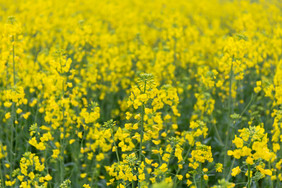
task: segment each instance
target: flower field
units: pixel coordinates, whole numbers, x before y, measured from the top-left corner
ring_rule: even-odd
[[[120,0],[0,0],[0,29],[1,33],[0,58],[0,188],[103,188],[108,187],[127,188],[179,188],[183,187],[204,188],[228,188],[235,187],[258,188],[282,188],[282,3],[278,0]]]

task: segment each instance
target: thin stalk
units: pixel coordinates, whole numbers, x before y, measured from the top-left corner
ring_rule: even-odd
[[[269,177],[269,180],[271,188],[275,187],[274,186],[274,181],[271,180],[271,177]],[[269,160],[268,167],[270,170],[271,168],[271,164]]]
[[[91,180],[90,187],[93,187],[93,180],[95,175],[95,171],[93,170],[91,170],[92,172]],[[97,186],[95,182],[95,188]],[[92,165],[91,164],[90,170],[92,166]],[[95,165],[94,165],[93,166],[97,166]],[[92,159],[91,161],[93,161]],[[95,163],[95,162],[94,161],[94,163]],[[96,167],[94,167],[94,168],[95,168]],[[96,177],[95,178],[96,180]]]
[[[170,159],[171,161],[173,151],[175,147],[175,144],[173,144],[172,151],[170,154],[170,156],[168,160],[167,164],[169,167]],[[163,163],[160,161],[162,161],[161,158],[160,154],[158,154],[159,158],[159,164]],[[163,181],[165,177],[166,176],[163,176],[161,181]],[[173,188],[174,186],[175,182],[173,185]],[[176,176],[175,175],[175,177],[176,177]],[[174,179],[173,181],[174,182]]]
[[[200,183],[200,188],[202,188],[203,177],[202,170],[202,163],[200,163],[200,176],[201,174]]]
[[[216,134],[217,137],[221,145],[224,146],[223,141],[222,141],[217,128],[215,124],[213,122],[213,126],[215,130]]]
[[[64,112],[65,108],[64,110],[64,103],[62,100],[62,106],[63,104],[62,109],[62,125],[64,130],[63,133],[63,138],[61,138],[61,133],[60,135],[60,146],[61,146],[60,148],[61,152],[60,150],[61,155],[60,162],[60,181],[62,184],[64,177],[64,144],[65,146],[64,142],[65,138],[64,140],[66,130],[65,129]],[[62,99],[64,99],[65,94],[64,90],[65,84],[63,79],[62,86]],[[61,72],[61,76],[63,76],[62,67],[61,57],[61,53],[60,51],[60,55],[59,57]],[[61,128],[60,131],[61,132]],[[63,78],[64,80],[64,77]]]
[[[228,106],[228,117],[229,121],[227,127],[227,131],[225,143],[224,152],[224,175],[226,175],[227,158],[227,152],[229,137],[230,126],[232,123],[232,119],[231,121],[230,116],[232,113],[232,87],[233,81],[232,83],[233,79],[233,62],[231,63],[230,74],[230,80],[229,89]]]
[[[133,188],[134,188],[134,181],[132,179],[131,186]],[[132,174],[134,174],[134,169],[131,167]]]
[[[253,101],[254,97],[252,93],[251,98],[249,102],[243,110],[240,115],[240,118],[243,114],[244,116],[244,114]]]
[[[193,176],[193,181],[195,185],[196,188],[197,188],[196,178],[195,177],[195,173]]]
[[[248,188],[252,187],[251,186],[251,182],[250,171],[250,165],[248,165]]]
[[[139,156],[138,161],[140,161],[141,163],[142,159],[142,144],[144,132],[143,130],[144,128],[144,120],[145,110],[145,106],[144,102],[142,102],[141,117],[141,122],[140,137],[140,141],[139,152]],[[146,93],[146,79],[144,85],[144,89],[143,93]],[[141,186],[139,179],[138,182],[138,187],[140,188]]]
[[[144,112],[145,114],[144,110],[145,112],[145,106],[143,102],[142,106],[141,117],[141,124],[140,139],[139,154],[139,161],[141,161],[142,157],[142,145],[143,137],[144,131],[143,133],[144,121]]]
[[[15,87],[16,83],[16,77],[15,62],[15,46],[14,45],[15,39],[13,35],[13,45],[12,49],[13,57],[13,84]]]
[[[144,105],[145,106],[143,102],[142,106],[141,119],[141,128],[140,137],[139,156],[138,161],[142,162],[140,161],[142,161],[142,146],[143,134],[144,134],[143,130],[144,122],[144,107],[145,109]],[[141,185],[139,179],[138,182],[138,188],[141,188]]]
[[[227,178],[227,181],[229,181],[231,173],[233,167],[235,162],[235,158],[234,157],[229,171]]]
[[[176,175],[178,175],[178,174],[180,170],[179,166],[178,168],[175,176],[173,180],[174,184],[173,182],[173,187],[176,188],[177,184],[177,179]],[[189,155],[191,148],[191,146],[190,146],[184,158],[182,159],[185,161],[186,161]]]
[[[118,150],[117,152],[118,149],[116,143],[114,139],[112,128],[111,129],[111,134],[115,148],[115,152],[117,157],[118,163],[119,165],[120,163],[120,158],[119,160]]]
[[[1,185],[0,188],[2,188],[2,183],[4,183],[3,174],[2,173],[2,169],[0,165],[0,179],[1,177],[0,182],[1,180],[0,185]],[[1,145],[1,147],[2,147],[2,146]]]
[[[14,148],[14,130],[15,130],[16,136],[17,139],[17,132],[15,129],[15,119],[16,119],[15,116],[16,116],[15,113],[15,109],[16,105],[14,101],[12,104],[12,121],[11,138],[11,144],[10,148],[11,146],[10,159],[11,169],[13,169],[13,163],[14,165],[13,156],[15,154],[14,150],[17,148]],[[16,76],[15,59],[15,44],[14,46],[15,40],[15,36],[13,36],[12,54],[13,58],[12,57],[13,65],[13,85],[14,89],[16,85]]]

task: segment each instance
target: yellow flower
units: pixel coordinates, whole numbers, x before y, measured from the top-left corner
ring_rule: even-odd
[[[8,186],[13,186],[16,182],[16,180],[12,180],[14,181],[5,181],[5,185]]]
[[[151,164],[153,160],[149,160],[148,158],[145,158],[145,162],[150,165]]]
[[[222,172],[223,168],[223,165],[221,163],[217,163],[216,166],[216,172]]]
[[[243,146],[243,140],[235,135],[235,139],[232,141],[236,146],[238,148],[242,148]]]
[[[165,182],[168,183],[172,182],[172,178],[171,177],[167,177],[166,179],[165,177]]]
[[[179,179],[177,180],[182,180],[183,178],[183,176],[181,175],[177,175],[175,176]]]
[[[231,175],[233,176],[237,176],[241,171],[240,167],[238,166],[234,168],[233,167]]]
[[[9,119],[11,117],[11,113],[9,112],[8,111],[5,115],[5,119]]]
[[[119,188],[124,188],[126,187],[122,184],[120,184],[116,187]]]
[[[31,180],[33,180],[35,177],[34,173],[32,172],[31,171],[28,175]]]
[[[145,179],[145,175],[146,174],[142,173],[138,175],[138,179],[141,181],[144,181]]]
[[[83,173],[81,174],[80,175],[80,176],[82,179],[86,177],[87,175],[87,173]]]
[[[24,178],[24,176],[22,175],[18,175],[17,178],[20,179],[18,180],[22,182]]]
[[[18,108],[16,111],[17,114],[20,114],[22,111],[22,109]]]
[[[58,149],[54,149],[53,152],[52,158],[56,159],[56,157],[57,159],[60,152],[60,150]]]
[[[24,119],[27,119],[31,114],[31,112],[28,112],[22,115]]]
[[[172,129],[176,130],[177,128],[178,130],[178,125],[176,124],[172,124]]]
[[[279,150],[280,150],[280,144],[276,143],[273,143],[273,151],[276,152]]]
[[[8,107],[12,106],[12,102],[6,101],[5,100],[4,105],[5,107],[10,108]]]
[[[186,183],[188,187],[189,186],[192,184],[192,183],[193,182],[188,179]]]
[[[158,168],[163,172],[166,172],[168,170],[167,165],[168,164],[164,163]]]
[[[75,139],[71,139],[70,141],[69,139],[69,143],[70,145],[74,143],[75,141]]]
[[[255,93],[257,93],[261,91],[261,87],[255,87],[254,90]]]
[[[253,158],[249,156],[248,158],[247,156],[246,162],[247,164],[252,165],[254,164],[254,162]]]
[[[52,176],[49,174],[48,174],[43,178],[47,181],[48,181],[52,180]]]

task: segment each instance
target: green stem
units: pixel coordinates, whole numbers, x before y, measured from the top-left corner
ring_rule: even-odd
[[[227,178],[227,181],[229,181],[231,173],[233,167],[235,162],[235,158],[234,157],[229,171]]]
[[[142,145],[143,135],[144,131],[143,133],[144,121],[145,109],[145,105],[143,101],[142,105],[141,116],[141,125],[140,136],[140,140],[139,155],[139,161],[141,161],[142,155]],[[146,80],[144,84],[144,89],[143,93],[146,93]]]
[[[144,128],[144,120],[145,110],[145,106],[144,102],[142,102],[141,117],[141,122],[140,137],[140,142],[139,151],[139,155],[138,162],[139,160],[141,164],[142,158],[142,144],[144,132],[143,130]],[[144,87],[144,91],[142,92],[146,93],[146,82],[145,80]],[[139,179],[138,182],[138,187],[140,188],[141,186]]]
[[[118,149],[116,143],[114,139],[113,131],[111,127],[111,134],[115,148],[115,152],[117,157],[118,163],[119,165],[120,163],[120,158],[119,160],[118,150],[117,152]]]
[[[16,77],[15,62],[15,46],[14,45],[15,39],[13,35],[13,47],[12,51],[13,55],[13,81],[14,87],[16,84]]]
[[[132,182],[131,187],[134,188],[134,181],[132,179],[132,181],[131,184]],[[132,174],[134,174],[134,170],[131,166]]]
[[[11,169],[13,169],[13,162],[14,164],[13,158],[14,153],[15,155],[14,148],[15,150],[14,145],[14,129],[16,134],[18,134],[17,133],[17,131],[15,129],[15,109],[16,105],[14,101],[12,104],[12,121],[11,138],[11,143],[10,148],[11,146],[10,159]],[[15,43],[15,38],[13,35],[13,42],[12,53],[13,59],[12,57],[13,63],[13,87],[17,86],[16,85],[16,79],[15,62],[15,48],[14,41]],[[17,137],[17,135],[16,135],[16,139]]]
[[[274,186],[274,181],[271,180],[271,175],[269,178],[271,188],[275,187]],[[268,167],[270,170],[271,168],[271,164],[269,160]]]
[[[217,128],[215,124],[213,123],[212,123],[216,133],[216,135],[219,141],[221,146],[224,146],[223,141],[222,141]]]
[[[195,185],[196,188],[197,188],[196,178],[195,177],[195,173],[193,176],[193,181]]]
[[[144,113],[145,109],[144,111],[145,106],[143,102],[142,106],[141,117],[141,124],[140,139],[139,154],[139,161],[141,161],[142,157],[142,146],[144,131],[143,132],[144,122],[144,115],[145,111]]]
[[[248,188],[252,187],[251,186],[251,182],[250,171],[250,165],[248,165]]]
[[[139,152],[139,156],[138,161],[140,161],[141,164],[142,158],[142,145],[143,137],[144,131],[143,133],[144,119],[144,106],[145,106],[143,102],[142,106],[141,119],[141,121],[140,140]],[[141,186],[140,181],[138,181],[138,187],[140,188]]]
[[[229,121],[227,127],[226,133],[226,137],[224,151],[224,176],[226,175],[227,159],[227,153],[229,137],[230,126],[232,123],[232,119],[231,121],[230,116],[232,113],[232,85],[233,81],[232,83],[233,75],[233,61],[231,64],[230,75],[230,79],[229,90],[228,107],[228,117]]]
[[[65,149],[64,147],[65,143],[64,145],[65,136],[66,132],[65,128],[64,113],[65,109],[64,108],[64,102],[63,100],[65,95],[64,88],[65,83],[64,82],[64,78],[62,74],[63,74],[62,70],[61,53],[60,51],[60,53],[59,59],[60,63],[61,73],[60,73],[63,78],[62,87],[62,117],[63,115],[62,120],[62,126],[64,131],[63,132],[63,138],[61,138],[61,133],[60,135],[60,147],[61,145],[60,150],[61,150],[60,153],[61,154],[60,161],[60,183],[62,183],[64,179],[64,149]],[[61,132],[61,128],[60,131]]]
[[[244,114],[253,101],[254,97],[253,93],[251,96],[251,98],[249,102],[243,110],[240,115],[240,118],[243,114],[244,116]],[[256,95],[257,95],[257,94],[256,93]]]
[[[91,161],[91,165],[90,170],[92,171],[91,181],[90,186],[91,187],[93,187],[93,180],[95,175],[95,171],[93,170],[91,170],[91,167],[94,166],[94,170],[96,165],[94,165],[96,164],[92,165],[93,158]],[[96,188],[96,183],[95,186]],[[94,162],[95,164],[95,161]],[[96,177],[95,178],[96,180]]]
[[[4,184],[4,179],[3,180],[2,167],[0,166],[0,178],[2,178],[0,179],[1,182],[0,182],[0,188],[2,188],[3,187],[2,184]],[[0,145],[0,147],[3,147]],[[2,148],[1,148],[2,149]]]
[[[201,175],[200,182],[200,188],[202,188],[203,177],[202,170],[202,163],[200,163],[200,177]]]
[[[177,179],[176,175],[178,175],[178,174],[180,170],[179,166],[178,168],[175,176],[173,180],[174,184],[173,182],[173,187],[177,188],[175,187],[177,187]],[[186,161],[190,153],[191,147],[192,146],[190,146],[183,160],[184,160],[184,163]]]

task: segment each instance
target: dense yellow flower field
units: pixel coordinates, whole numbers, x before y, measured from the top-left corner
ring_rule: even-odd
[[[277,0],[176,0],[37,0],[0,0],[0,29],[1,33],[0,60],[0,187],[43,188],[135,187],[144,188],[212,187],[217,188],[246,187],[265,187],[277,188],[282,187],[282,48],[282,3]]]

